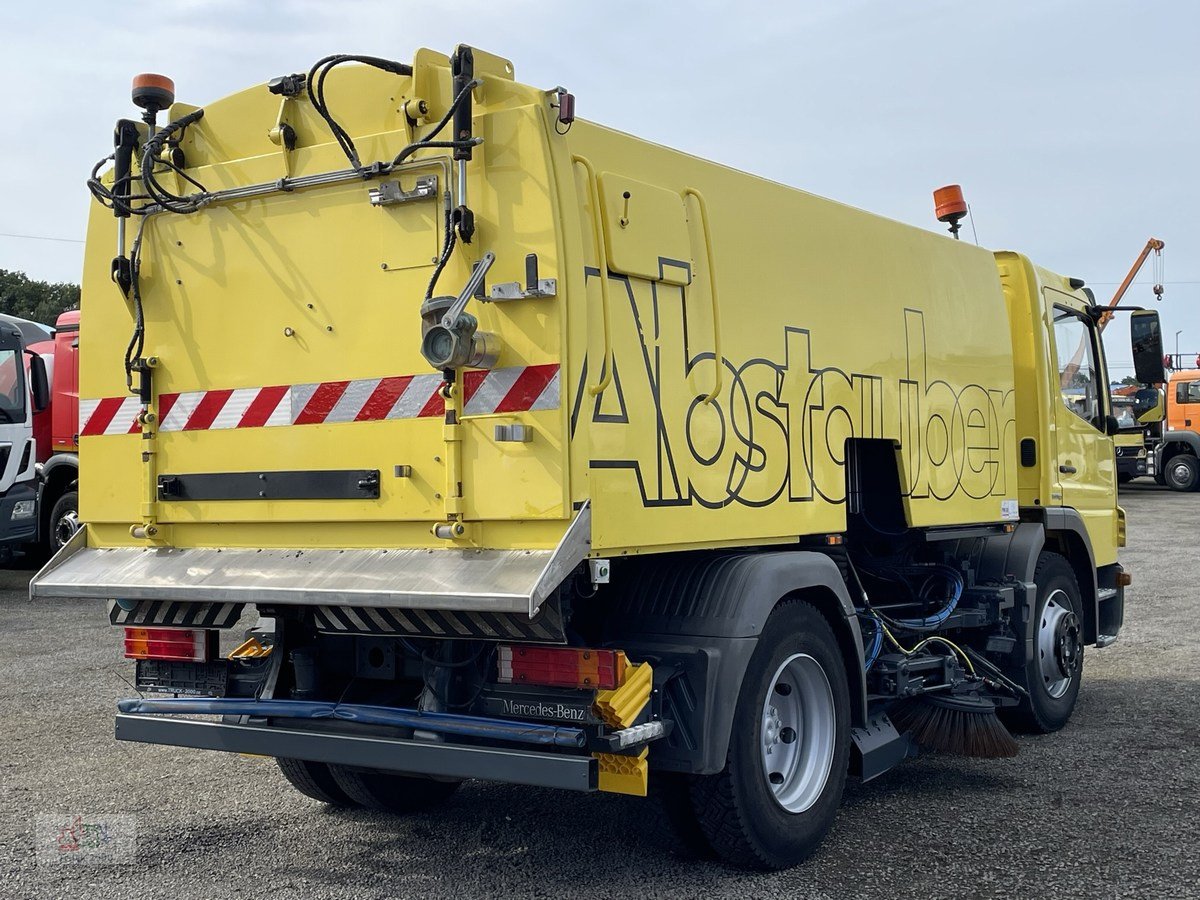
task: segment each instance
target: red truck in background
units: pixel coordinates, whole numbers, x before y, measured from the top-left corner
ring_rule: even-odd
[[[49,404],[33,413],[33,430],[38,476],[38,539],[50,553],[56,552],[80,527],[78,512],[78,359],[80,316],[79,310],[69,310],[58,317],[51,340],[30,344],[27,349],[44,360],[50,385]]]

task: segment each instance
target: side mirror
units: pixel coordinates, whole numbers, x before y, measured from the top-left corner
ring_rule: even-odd
[[[1136,378],[1139,383],[1150,385],[1164,383],[1162,336],[1158,313],[1152,310],[1139,310],[1132,312],[1130,324],[1131,346]]]
[[[1115,416],[1109,415],[1104,418],[1104,433],[1109,436],[1116,436],[1120,431],[1120,425],[1118,420]]]
[[[1165,417],[1165,399],[1162,389],[1151,387],[1147,387],[1138,390],[1133,396],[1133,413],[1139,424],[1149,424],[1162,421]]]
[[[29,359],[30,390],[34,412],[43,412],[50,404],[50,390],[45,361],[40,355],[32,354]]]

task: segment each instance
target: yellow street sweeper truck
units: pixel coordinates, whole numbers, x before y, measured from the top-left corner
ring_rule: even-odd
[[[576,119],[573,94],[519,84],[507,60],[461,45],[449,57],[421,49],[412,63],[340,54],[202,107],[176,101],[170,79],[146,74],[133,82],[140,117],[117,122],[112,153],[92,171],[80,352],[80,531],[32,582],[34,599],[93,598],[122,638],[142,697],[119,703],[117,739],[270,756],[295,788],[320,802],[408,812],[437,806],[466,779],[657,795],[686,841],[741,865],[772,868],[802,860],[831,826],[847,776],[870,780],[924,747],[992,757],[1017,752],[1007,726],[1050,732],[1067,723],[1081,686],[1085,646],[1112,643],[1124,617],[1123,516],[1115,501],[1114,430],[1096,308],[1079,280],[1058,276],[1014,252],[991,253]],[[1140,381],[1162,380],[1155,313],[1133,313]],[[953,196],[941,217],[957,225]]]

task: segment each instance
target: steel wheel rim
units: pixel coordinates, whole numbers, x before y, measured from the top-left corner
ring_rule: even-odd
[[[55,537],[57,545],[60,548],[66,544],[75,534],[81,527],[77,512],[70,511],[59,518],[55,526]]]
[[[1172,467],[1172,474],[1177,484],[1184,484],[1188,482],[1191,476],[1191,469],[1185,462]]]
[[[1076,672],[1081,647],[1078,620],[1069,605],[1066,593],[1060,589],[1056,589],[1048,596],[1042,611],[1038,634],[1039,673],[1046,691],[1052,698],[1059,699],[1067,692]]]
[[[781,663],[771,679],[761,712],[760,751],[762,774],[775,801],[787,812],[797,814],[808,810],[821,795],[830,776],[835,744],[836,720],[832,690],[827,675],[817,660],[806,654],[793,654]]]

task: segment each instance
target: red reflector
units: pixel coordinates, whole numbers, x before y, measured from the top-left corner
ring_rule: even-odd
[[[498,649],[498,682],[587,689],[614,689],[624,682],[626,660],[623,651],[574,648],[557,648],[522,645],[501,645]]]
[[[208,661],[208,643],[206,631],[202,630],[171,628],[144,628],[126,627],[125,632],[124,649],[126,658],[198,661]]]

